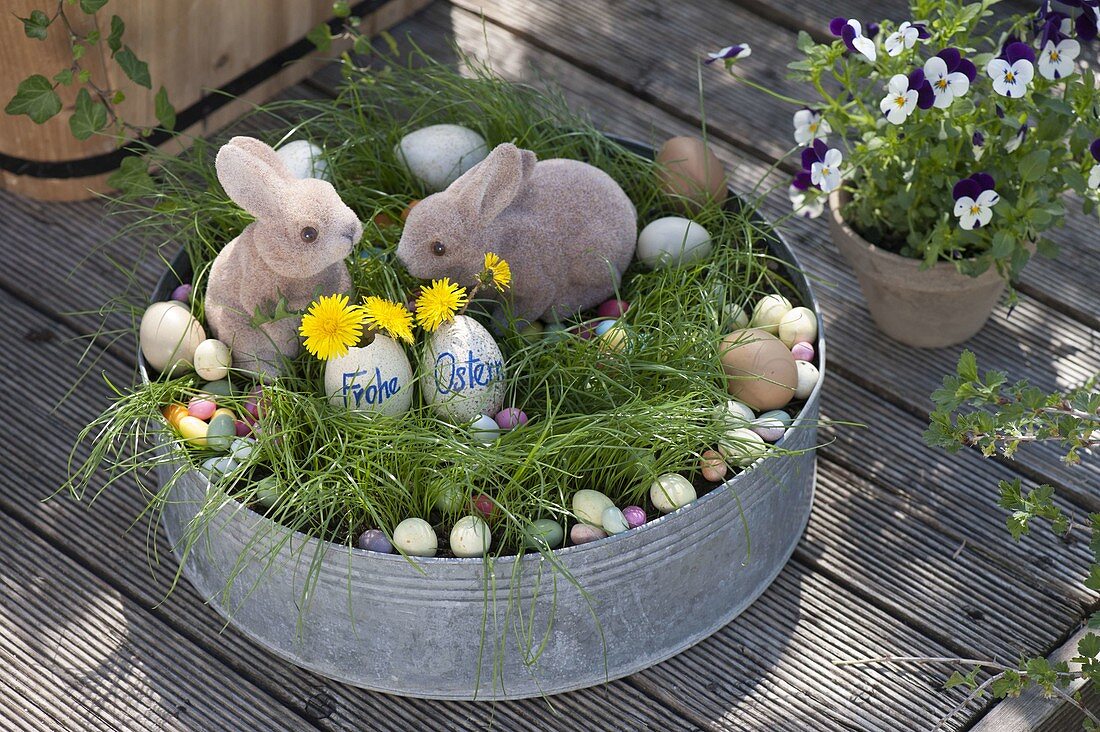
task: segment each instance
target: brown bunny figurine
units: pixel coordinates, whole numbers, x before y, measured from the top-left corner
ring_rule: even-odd
[[[491,251],[508,261],[513,275],[510,294],[515,318],[529,320],[545,317],[556,321],[610,298],[633,257],[637,236],[636,210],[626,194],[608,174],[588,164],[568,159],[537,160],[534,153],[504,142],[442,192],[427,196],[410,212],[396,254],[412,276],[423,279],[448,277],[468,287],[483,267],[484,255]]]
[[[350,293],[352,284],[344,261],[362,235],[362,225],[353,211],[343,203],[331,184],[320,179],[295,179],[272,148],[255,138],[235,136],[219,150],[215,161],[218,178],[229,197],[256,218],[218,254],[211,267],[205,300],[205,318],[215,337],[230,346],[234,367],[270,376],[279,374],[284,357],[294,357],[299,351],[300,315],[270,319],[275,316],[304,311],[318,294]]]

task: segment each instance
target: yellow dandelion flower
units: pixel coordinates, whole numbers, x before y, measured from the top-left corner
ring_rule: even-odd
[[[362,334],[362,310],[357,306],[349,305],[349,298],[345,295],[321,296],[311,304],[300,325],[299,332],[305,339],[304,345],[307,351],[319,359],[325,360],[346,355],[350,346],[354,346],[359,340]]]
[[[502,292],[509,287],[511,280],[511,273],[509,263],[492,252],[486,252],[484,260],[484,273],[489,283],[499,291]]]
[[[397,303],[375,296],[370,296],[365,299],[363,307],[364,323],[371,329],[384,331],[394,338],[402,339],[411,344],[413,340],[413,314],[402,304]]]
[[[448,277],[440,280],[433,280],[431,286],[421,288],[421,293],[416,302],[416,320],[426,331],[433,332],[444,323],[453,319],[456,313],[467,301],[466,289],[450,281]]]

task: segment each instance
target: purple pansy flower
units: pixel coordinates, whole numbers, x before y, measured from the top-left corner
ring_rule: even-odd
[[[789,197],[794,211],[805,218],[817,218],[824,212],[824,197],[809,192],[813,185],[809,171],[800,171],[793,179],[788,190]]]
[[[980,160],[984,152],[984,148],[985,138],[982,132],[978,131],[974,131],[972,138],[972,150],[976,160]]]
[[[974,174],[957,182],[953,188],[954,208],[954,215],[959,218],[961,228],[965,230],[971,230],[988,224],[992,217],[992,208],[999,200],[999,196],[994,189],[995,182],[992,176],[983,172]]]
[[[839,188],[841,181],[841,173],[842,155],[839,149],[829,148],[823,140],[818,139],[813,141],[813,145],[803,150],[801,158],[803,170],[809,173],[811,182],[825,193],[829,193]]]
[[[1026,138],[1028,131],[1028,126],[1026,122],[1019,128],[1018,132],[1005,144],[1005,150],[1010,153],[1015,152],[1022,145]]]
[[[1098,34],[1098,24],[1100,24],[1100,0],[1061,0],[1061,4],[1079,9],[1074,20],[1074,25],[1077,37],[1082,40],[1094,40]],[[1043,9],[1050,10],[1050,2],[1043,2]]]
[[[918,68],[909,73],[909,89],[915,89],[918,93],[917,107],[921,109],[928,109],[932,107],[935,99],[931,86],[927,81],[924,72],[922,68]]]
[[[876,47],[872,39],[863,35],[860,22],[855,19],[846,19],[841,16],[830,20],[829,29],[832,34],[841,38],[848,49],[853,52],[858,52],[873,63],[877,56]],[[868,31],[873,38],[872,27],[877,34],[877,24],[868,24]]]
[[[1100,188],[1100,139],[1096,139],[1090,145],[1089,150],[1094,160],[1094,164],[1091,170],[1088,182],[1089,187],[1093,189]]]
[[[970,60],[963,58],[958,49],[949,47],[942,50],[926,61],[923,68],[924,84],[917,88],[921,97],[918,101],[918,106],[927,109],[929,105],[941,108],[948,108],[955,98],[963,96],[968,90],[970,84],[976,76],[976,68]],[[929,90],[921,92],[925,83]]]
[[[912,23],[904,20],[898,27],[896,31],[888,36],[884,42],[884,47],[889,56],[898,56],[906,50],[913,48],[918,40],[930,38],[930,34],[923,23]]]
[[[747,44],[736,44],[724,48],[716,52],[711,52],[707,54],[707,58],[703,63],[710,64],[718,60],[724,60],[728,65],[751,55],[751,47]]]
[[[1049,80],[1057,80],[1073,74],[1075,70],[1075,61],[1080,52],[1080,45],[1078,41],[1070,38],[1062,38],[1056,42],[1053,38],[1044,42],[1037,61],[1037,65],[1040,75]]]
[[[994,91],[1003,96],[1017,98],[1022,97],[1034,75],[1035,56],[1031,47],[1024,43],[1010,38],[1003,48],[1001,56],[993,59],[987,64],[986,72],[993,82]]]

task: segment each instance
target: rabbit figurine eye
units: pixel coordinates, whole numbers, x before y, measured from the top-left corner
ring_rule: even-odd
[[[310,243],[315,242],[318,236],[318,232],[316,228],[311,226],[307,226],[302,229],[300,235],[303,242]]]
[[[437,256],[442,256],[446,253],[446,248],[444,244],[440,241],[436,241],[432,243],[432,249],[433,253]]]

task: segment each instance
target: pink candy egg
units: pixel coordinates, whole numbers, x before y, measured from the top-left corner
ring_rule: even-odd
[[[499,427],[503,430],[509,430],[526,425],[528,421],[527,415],[521,410],[515,407],[508,407],[503,409],[496,415],[495,419]]]
[[[598,317],[605,318],[618,318],[625,314],[629,307],[629,303],[625,301],[614,299],[610,299],[599,305],[596,312]]]
[[[813,346],[811,344],[804,342],[800,342],[794,344],[791,348],[792,355],[796,361],[806,361],[808,362],[813,360],[815,353]]]
[[[573,545],[577,545],[591,542],[601,538],[605,538],[608,534],[600,528],[581,523],[572,526],[570,533],[570,539]]]
[[[488,517],[492,515],[495,509],[495,505],[491,499],[485,494],[479,494],[474,501],[474,506],[476,510],[485,516]]]
[[[197,398],[190,400],[188,407],[188,414],[193,417],[203,420],[209,420],[217,409],[217,404],[213,399]]]
[[[236,437],[244,437],[250,435],[252,431],[251,427],[247,422],[240,420],[236,420],[235,425]]]
[[[704,479],[713,482],[719,482],[724,479],[728,471],[728,466],[720,453],[714,450],[707,450],[702,453],[700,464],[700,471]]]
[[[647,517],[644,509],[638,506],[629,506],[623,509],[623,514],[630,528],[636,528],[646,523]]]
[[[187,283],[177,286],[172,292],[169,299],[186,303],[189,301],[192,290],[192,284]]]

